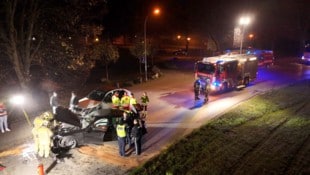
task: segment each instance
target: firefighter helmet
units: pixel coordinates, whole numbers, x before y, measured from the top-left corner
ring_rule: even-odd
[[[53,114],[51,112],[47,111],[42,114],[42,118],[45,120],[48,120],[49,121],[53,119]]]
[[[36,117],[34,120],[33,125],[34,123],[34,127],[41,127],[43,125],[44,121],[41,117]]]

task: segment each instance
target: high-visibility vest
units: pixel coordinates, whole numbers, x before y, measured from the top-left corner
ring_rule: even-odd
[[[133,97],[131,97],[130,100],[130,104],[134,105],[137,104],[137,100]]]
[[[117,130],[117,136],[120,137],[126,137],[126,133],[125,126],[124,124],[122,125],[117,125],[116,132]]]
[[[114,106],[119,106],[120,102],[120,101],[119,97],[118,97],[114,95],[112,97],[112,102]]]
[[[121,99],[121,104],[124,106],[128,106],[130,103],[130,97],[128,96],[123,96]]]

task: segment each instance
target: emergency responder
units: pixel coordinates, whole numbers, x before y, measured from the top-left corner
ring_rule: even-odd
[[[207,103],[209,100],[208,95],[209,97],[209,93],[208,86],[206,86],[204,90],[204,94],[205,98],[204,99],[204,103]]]
[[[142,110],[142,116],[140,117],[145,118],[147,117],[147,109],[149,101],[149,100],[148,96],[146,92],[145,91],[141,97],[141,104],[143,109]]]
[[[41,116],[39,116],[35,118],[33,123],[34,127],[32,130],[32,133],[34,141],[34,150],[37,155],[39,152],[39,141],[37,133],[39,127],[40,128],[43,124],[43,118],[42,120]]]
[[[50,128],[47,127],[48,123],[47,121],[43,120],[41,127],[37,128],[34,132],[34,136],[38,139],[38,149],[39,147],[38,153],[40,157],[45,157],[45,158],[49,157],[50,152],[51,148],[51,138],[53,135],[53,133]]]
[[[119,108],[120,104],[119,94],[116,90],[116,93],[115,91],[112,97],[112,108],[117,109]]]
[[[125,157],[125,149],[126,143],[125,145],[126,137],[126,126],[122,119],[121,119],[117,125],[116,127],[117,137],[118,135],[118,140],[119,152],[120,156]]]
[[[56,112],[56,108],[57,108],[59,104],[58,105],[57,94],[56,92],[53,92],[52,96],[50,98],[50,105],[52,108],[52,112],[55,116]]]
[[[132,136],[135,148],[135,153],[136,155],[140,155],[141,151],[141,147],[142,131],[141,126],[138,120],[139,119],[134,119],[134,122],[133,120],[134,125],[131,131],[131,136]]]
[[[128,92],[124,92],[124,95],[122,97],[120,102],[121,104],[122,109],[129,111],[130,103],[130,98],[127,93]]]
[[[131,115],[131,113],[123,112],[123,122],[125,123],[126,127],[126,141],[125,143],[129,145],[130,148],[132,143],[131,140],[131,130],[133,126],[133,119]]]
[[[199,100],[200,99],[199,96],[201,87],[201,83],[199,79],[196,79],[194,83],[194,88],[195,100]]]

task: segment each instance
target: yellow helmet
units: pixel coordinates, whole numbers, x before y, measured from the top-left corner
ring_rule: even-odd
[[[34,127],[39,127],[43,125],[44,121],[41,117],[36,117],[34,120],[33,125],[34,123]]]
[[[52,120],[53,118],[53,114],[51,112],[47,111],[45,112],[41,115],[44,120]]]

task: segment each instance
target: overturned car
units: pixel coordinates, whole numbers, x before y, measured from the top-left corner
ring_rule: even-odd
[[[97,136],[97,141],[102,142],[106,140],[112,140],[116,139],[116,132],[115,130],[117,122],[122,118],[124,110],[120,109],[112,109],[112,96],[114,92],[118,92],[121,99],[125,92],[130,95],[132,94],[129,90],[125,89],[115,89],[110,91],[106,92],[98,90],[94,90],[85,97],[79,100],[77,112],[73,112],[66,108],[60,107],[57,108],[54,118],[59,124],[53,129],[54,134],[53,139],[53,150],[56,150],[60,148],[73,148],[79,145],[84,143],[85,137],[90,134]],[[131,106],[130,117],[135,118],[139,118],[139,110],[136,106]]]

